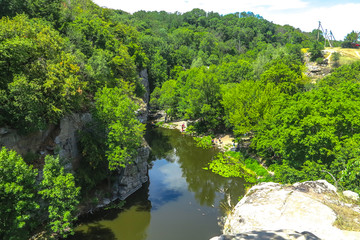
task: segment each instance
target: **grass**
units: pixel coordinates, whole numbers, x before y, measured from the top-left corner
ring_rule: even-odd
[[[352,58],[354,57],[345,56],[341,56],[339,61],[341,66],[342,65],[350,64],[354,62],[359,61],[360,59]]]
[[[352,63],[360,60],[360,49],[343,48],[337,47],[335,48],[326,48],[326,50],[332,50],[337,52],[341,54],[339,62],[340,62],[340,66],[341,65],[351,64]]]
[[[342,230],[353,231],[360,231],[360,213],[357,212],[353,210],[349,207],[338,205],[334,203],[327,203],[326,205],[328,206],[336,213],[337,217],[336,221],[334,222],[334,226]]]
[[[333,225],[338,228],[342,230],[351,231],[355,231],[360,232],[360,213],[352,209],[354,205],[360,205],[360,201],[355,201],[352,199],[346,197],[341,193],[337,194],[327,194],[315,197],[326,205],[334,211],[337,217]]]

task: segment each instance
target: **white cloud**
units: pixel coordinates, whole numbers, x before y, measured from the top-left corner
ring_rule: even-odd
[[[172,163],[169,163],[164,165],[159,168],[159,170],[163,175],[163,182],[167,184],[165,184],[165,188],[169,190],[179,191],[182,192],[186,190],[188,185],[187,184],[186,180],[182,177],[182,171],[179,164],[176,162]]]
[[[296,13],[288,13],[284,12],[275,14],[271,12],[258,13],[266,19],[282,25],[287,24],[299,28],[304,31],[311,31],[318,28],[318,21],[321,21],[323,28],[333,32],[334,35],[337,40],[343,40],[345,36],[353,30],[360,30],[359,18],[358,17],[360,7],[360,3],[353,3],[349,4],[341,4],[329,7],[325,7],[313,8],[303,11]]]

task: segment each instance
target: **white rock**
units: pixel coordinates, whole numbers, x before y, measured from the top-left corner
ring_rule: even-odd
[[[241,239],[259,239],[257,238],[246,238],[244,233],[258,231],[273,232],[271,231],[281,232],[280,237],[288,230],[298,233],[310,233],[315,235],[315,238],[303,238],[306,239],[316,239],[337,240],[360,239],[360,233],[351,232],[351,236],[347,233],[333,226],[337,217],[333,210],[323,203],[324,196],[337,196],[336,188],[325,180],[311,181],[301,183],[297,183],[292,186],[285,186],[275,183],[262,183],[251,188],[248,193],[236,206],[232,212],[228,217],[224,225],[224,235],[212,240]],[[303,239],[300,234],[297,238],[280,238],[283,239]],[[263,238],[267,240],[273,238]],[[268,236],[272,235],[269,232]]]
[[[356,193],[352,191],[347,190],[349,191],[344,191],[343,194],[344,196],[354,200],[357,201],[359,200],[359,195]]]

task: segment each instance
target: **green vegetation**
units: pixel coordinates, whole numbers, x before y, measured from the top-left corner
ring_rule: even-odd
[[[76,212],[76,207],[79,202],[78,199],[80,188],[75,186],[74,176],[70,173],[65,173],[63,166],[60,165],[59,158],[54,158],[48,154],[45,159],[45,163],[43,171],[43,179],[40,185],[40,189],[39,193],[44,200],[48,202],[48,210],[49,216],[48,225],[51,230],[50,231],[62,237],[65,237],[69,234],[73,233],[72,226],[73,221],[77,219],[75,216]]]
[[[1,177],[0,188],[1,190],[0,239],[27,239],[30,233],[44,224],[48,225],[49,230],[46,235],[54,237],[65,237],[73,232],[71,225],[76,218],[76,207],[78,203],[79,188],[75,187],[75,181],[72,173],[65,173],[63,168],[60,164],[58,158],[54,158],[50,156],[46,157],[43,171],[44,177],[40,184],[37,184],[36,177],[39,172],[26,164],[21,157],[14,151],[10,151],[3,147],[0,152],[0,169]],[[40,205],[46,206],[47,210],[40,209]]]
[[[246,133],[251,141],[250,147],[243,151],[262,157],[265,166],[275,172],[273,177],[255,160],[241,155],[221,154],[209,167],[223,176],[244,177],[250,182],[274,180],[283,183],[324,178],[342,188],[360,192],[360,167],[359,152],[360,124],[357,117],[360,113],[360,66],[359,62],[339,67],[339,56],[333,55],[334,67],[338,67],[327,77],[315,84],[304,74],[305,68],[302,48],[309,48],[312,61],[323,61],[322,44],[315,41],[319,32],[304,33],[293,27],[276,25],[251,12],[222,15],[197,9],[184,13],[149,12],[141,11],[131,14],[121,11],[100,8],[89,0],[68,0],[34,1],[4,0],[0,7],[0,126],[8,126],[23,134],[46,129],[50,124],[57,125],[66,114],[92,112],[92,121],[79,133],[82,158],[74,176],[65,172],[58,158],[46,157],[43,177],[40,184],[36,184],[37,171],[30,164],[40,156],[36,153],[25,156],[27,164],[16,154],[3,149],[0,156],[1,190],[0,239],[25,239],[38,228],[44,227],[55,237],[64,237],[72,232],[72,224],[80,190],[74,182],[82,187],[81,197],[93,199],[90,192],[107,180],[109,186],[115,173],[127,164],[131,163],[141,144],[144,126],[136,117],[145,90],[138,76],[141,70],[148,70],[152,108],[165,110],[168,119],[187,119],[195,121],[187,130],[207,135],[231,130],[238,140]],[[202,137],[197,144],[208,147],[212,146],[210,137]],[[356,32],[347,35],[346,41],[357,42]],[[39,210],[40,203],[46,205],[46,211]]]
[[[1,203],[0,207],[1,211],[0,218],[0,237],[3,239],[17,239],[26,238],[33,227],[33,223],[31,217],[36,210],[39,209],[39,205],[36,201],[36,186],[35,186],[37,171],[28,166],[16,152],[7,150],[3,147],[0,152],[0,170],[1,178],[0,185]]]
[[[212,138],[211,136],[204,136],[202,137],[193,137],[196,142],[197,146],[205,149],[208,149],[213,147]]]
[[[240,177],[245,179],[247,183],[253,184],[261,182],[272,181],[273,179],[268,170],[263,167],[256,159],[250,158],[245,158],[242,153],[229,151],[224,153],[219,153],[215,158],[209,165],[209,169],[218,174],[225,177]]]
[[[149,60],[142,49],[138,30],[121,20],[121,14],[99,7],[89,0],[73,1],[12,1],[2,2],[0,10],[0,126],[10,127],[25,135],[40,130],[44,130],[51,124],[58,125],[61,118],[72,112],[91,112],[94,120],[80,134],[80,145],[83,158],[74,176],[65,172],[58,159],[46,157],[44,166],[36,166],[43,169],[43,176],[39,185],[34,184],[37,172],[12,153],[1,158],[11,161],[8,165],[4,164],[1,184],[5,188],[1,200],[2,209],[1,214],[0,239],[26,239],[37,230],[46,229],[48,234],[55,238],[64,237],[71,233],[77,207],[80,188],[75,186],[75,182],[83,187],[82,192],[83,201],[96,186],[106,179],[111,183],[111,176],[122,167],[131,162],[141,144],[144,127],[138,120],[136,114],[140,104],[139,98],[145,93],[138,76],[139,71],[147,66]],[[24,157],[29,165],[41,156],[35,153]],[[44,205],[46,211],[38,209],[40,204]]]

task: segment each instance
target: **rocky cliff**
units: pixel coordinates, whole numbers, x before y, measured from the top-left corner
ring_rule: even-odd
[[[77,169],[81,160],[81,153],[78,147],[79,140],[78,131],[82,130],[86,124],[92,121],[92,117],[90,113],[73,113],[63,117],[57,125],[51,125],[45,130],[35,132],[25,136],[19,134],[16,130],[5,127],[0,127],[0,147],[5,146],[16,151],[25,158],[30,155],[32,165],[42,170],[43,160],[46,154],[58,154],[62,161],[66,170],[73,171]],[[138,150],[138,155],[132,164],[127,165],[124,169],[120,170],[112,187],[113,195],[111,199],[102,199],[98,207],[104,206],[111,201],[118,199],[122,200],[126,198],[141,187],[143,183],[148,182],[148,159],[150,152],[150,148],[144,139],[143,145]],[[146,91],[142,99],[137,100],[140,106],[137,112],[139,122],[146,123],[148,117],[149,87],[147,69],[140,72],[140,77]],[[40,170],[39,176],[43,175]]]
[[[339,228],[360,231],[360,215],[359,198],[357,194],[350,192],[338,193],[334,186],[323,180],[320,180],[293,184],[295,185],[286,186],[275,183],[263,183],[252,187],[240,202],[236,206],[226,220],[224,226],[224,235],[212,238],[211,240],[244,239],[312,239],[341,240],[351,240],[360,239],[360,232],[342,230]]]

